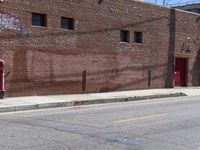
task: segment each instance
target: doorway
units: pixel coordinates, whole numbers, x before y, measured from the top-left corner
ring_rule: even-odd
[[[188,59],[186,58],[175,58],[175,86],[178,87],[176,86],[180,87],[184,87],[187,86],[187,73]]]

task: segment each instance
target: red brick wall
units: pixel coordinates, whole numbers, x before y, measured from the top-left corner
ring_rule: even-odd
[[[20,20],[21,24],[21,31],[9,30],[5,29],[0,31],[0,56],[6,61],[6,71],[10,71],[10,75],[6,79],[6,87],[8,96],[21,95],[47,94],[82,93],[82,71],[87,69],[87,92],[99,92],[148,88],[148,71],[151,71],[151,84],[150,88],[160,88],[171,85],[173,66],[173,57],[185,57],[189,59],[188,78],[188,85],[199,85],[199,61],[198,56],[199,45],[198,38],[199,24],[197,21],[198,15],[193,13],[188,13],[180,11],[173,12],[166,8],[138,2],[131,0],[104,0],[101,4],[94,0],[75,0],[71,1],[63,0],[44,0],[18,1],[8,0],[0,3],[1,8],[0,13],[8,14]],[[31,25],[31,12],[47,14],[48,22],[46,27],[36,27]],[[75,30],[73,31],[60,29],[60,16],[75,18]],[[130,43],[120,43],[120,29],[130,30]],[[134,44],[134,31],[139,31],[143,32],[143,44]],[[192,52],[188,54],[181,50],[184,43],[190,46]],[[173,44],[168,44],[175,38],[174,51]],[[174,35],[170,26],[174,25]],[[190,40],[186,39],[190,36]]]

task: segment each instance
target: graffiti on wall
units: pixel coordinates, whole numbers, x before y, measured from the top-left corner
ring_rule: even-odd
[[[22,29],[22,24],[20,20],[20,19],[17,18],[17,17],[7,13],[4,13],[0,12],[0,31],[6,29],[10,30],[21,31]]]

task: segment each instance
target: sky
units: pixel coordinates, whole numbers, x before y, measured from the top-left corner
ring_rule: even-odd
[[[180,3],[179,2],[181,3],[184,2],[193,1],[197,1],[199,0],[164,0],[170,4]],[[156,0],[143,0],[147,2],[155,3]],[[158,5],[159,4],[162,4],[163,2],[163,0],[157,0]],[[200,2],[200,0],[198,1]]]

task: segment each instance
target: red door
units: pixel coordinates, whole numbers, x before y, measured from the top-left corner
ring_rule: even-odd
[[[175,61],[175,86],[184,86],[188,85],[186,83],[186,79],[187,63],[187,58],[176,58]]]

